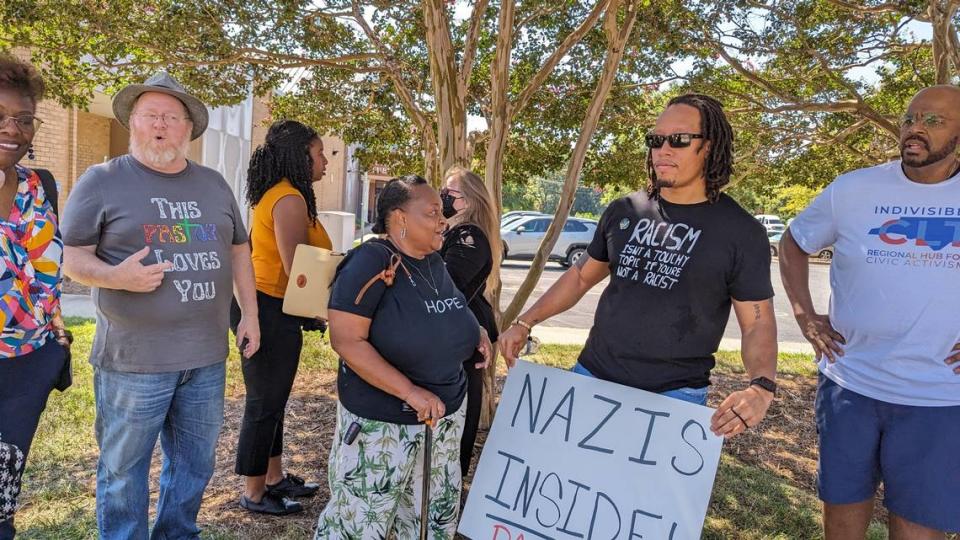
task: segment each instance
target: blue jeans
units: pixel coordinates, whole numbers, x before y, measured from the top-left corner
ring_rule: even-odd
[[[96,508],[98,529],[101,539],[148,539],[149,472],[152,454],[159,435],[163,454],[158,505],[152,539],[179,539],[200,537],[196,521],[204,490],[214,471],[216,443],[223,421],[225,381],[225,361],[201,368],[167,373],[132,373],[95,368],[94,386],[97,411],[95,428],[100,454],[97,471]]]
[[[707,406],[707,393],[708,387],[696,388],[685,387],[660,393],[660,395],[699,405]],[[571,370],[572,372],[594,378],[596,378],[593,374],[578,362],[574,366]]]

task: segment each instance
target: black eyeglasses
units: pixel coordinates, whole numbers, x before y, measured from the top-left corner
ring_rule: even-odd
[[[671,148],[682,148],[689,147],[694,139],[700,139],[704,138],[702,134],[686,133],[676,133],[668,135],[651,134],[645,135],[645,140],[646,146],[650,149],[660,149],[666,141]]]

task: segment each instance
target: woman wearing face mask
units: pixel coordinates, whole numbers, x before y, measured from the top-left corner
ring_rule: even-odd
[[[500,256],[500,246],[497,221],[490,196],[482,179],[473,172],[456,166],[447,173],[441,193],[443,213],[449,224],[440,253],[455,284],[468,300],[468,306],[494,343],[499,335],[492,307],[484,296],[495,258]],[[467,407],[460,455],[462,475],[466,475],[472,459],[483,399],[484,389],[482,359],[475,355],[464,363],[464,369],[467,375]]]

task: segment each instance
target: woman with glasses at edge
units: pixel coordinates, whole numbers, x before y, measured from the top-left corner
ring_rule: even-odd
[[[469,307],[494,344],[498,337],[498,329],[492,307],[484,296],[488,284],[492,286],[491,273],[494,260],[500,256],[501,249],[498,222],[490,196],[482,178],[473,172],[460,167],[454,167],[447,173],[441,193],[444,217],[449,222],[440,253],[446,263],[446,267],[454,283],[467,299]],[[467,407],[460,455],[462,475],[467,475],[471,463],[483,401],[484,377],[483,359],[478,351],[474,356],[466,361],[463,366],[467,376]]]
[[[63,247],[53,206],[42,186],[39,173],[18,164],[26,154],[33,160],[33,140],[41,121],[35,116],[37,103],[45,92],[43,80],[31,65],[9,56],[0,56],[0,201],[0,258],[2,265],[0,312],[4,322],[3,332],[0,336],[0,442],[17,447],[23,456],[15,470],[21,472],[49,395],[54,388],[66,388],[60,382],[68,357],[69,342],[60,317],[60,307]],[[11,508],[15,508],[15,501],[3,500],[0,504],[0,540],[12,539],[15,533]],[[7,475],[4,479],[9,485],[12,479]],[[10,456],[10,447],[6,446],[6,454]],[[16,485],[20,478],[14,478],[12,484]]]

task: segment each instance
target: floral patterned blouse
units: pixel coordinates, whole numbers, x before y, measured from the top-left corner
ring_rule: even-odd
[[[57,218],[42,188],[39,176],[33,170],[16,166],[19,188],[7,220],[0,219],[0,299],[0,316],[3,320],[3,330],[0,336],[0,359],[24,355],[37,349],[53,338],[52,321],[60,310],[63,245],[58,228]]]

